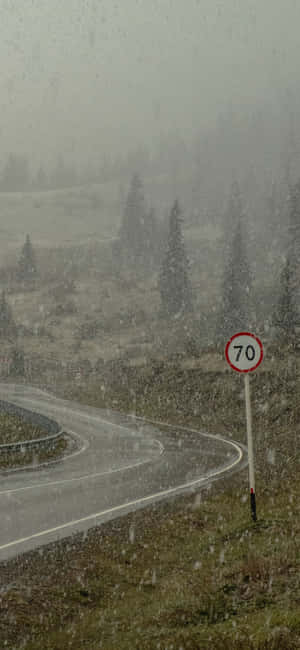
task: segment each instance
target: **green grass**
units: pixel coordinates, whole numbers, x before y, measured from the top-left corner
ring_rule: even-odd
[[[19,442],[25,440],[29,440],[44,437],[48,434],[44,430],[23,419],[19,416],[5,413],[0,413],[0,444],[5,444]]]
[[[214,489],[210,498],[184,497],[168,505],[164,504],[129,516],[90,533],[83,539],[79,536],[73,540],[64,542],[40,555],[36,553],[14,565],[7,565],[4,575],[14,581],[14,587],[3,592],[0,609],[0,639],[9,648],[60,650],[64,648],[114,648],[124,650],[146,648],[225,648],[245,650],[298,648],[300,643],[300,584],[299,580],[300,504],[300,482],[286,482],[277,494],[260,485],[259,502],[259,520],[255,525],[250,521],[246,482],[234,478],[232,488],[225,482]]]
[[[1,581],[3,586],[0,604],[0,637],[3,647],[30,650],[95,649],[138,650],[148,649],[275,650],[297,650],[300,646],[300,553],[299,408],[298,404],[299,382],[295,375],[285,375],[275,371],[267,375],[259,372],[252,380],[256,463],[258,521],[253,523],[250,516],[247,471],[216,483],[195,495],[182,497],[147,508],[44,549],[42,553],[33,552],[3,566]],[[85,392],[73,392],[72,396],[97,406],[113,406],[121,410],[224,433],[244,441],[245,429],[242,384],[236,376],[214,373],[184,372],[175,368],[149,366],[138,370],[125,370],[89,383]]]
[[[35,466],[45,462],[58,459],[63,456],[68,447],[68,439],[64,437],[61,437],[56,440],[55,439],[49,448],[23,449],[8,453],[1,452],[0,457],[0,470],[18,467]]]
[[[66,438],[60,438],[54,441],[50,448],[44,448],[28,449],[24,448],[12,452],[0,451],[0,469],[7,469],[13,467],[17,467],[29,465],[35,465],[58,458],[62,455],[68,446],[68,442]],[[22,417],[16,415],[0,413],[0,444],[6,444],[18,442],[25,440],[32,440],[48,436],[46,431],[39,427],[22,419]]]

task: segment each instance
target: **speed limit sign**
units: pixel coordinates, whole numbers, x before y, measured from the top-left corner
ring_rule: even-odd
[[[263,347],[260,339],[253,334],[248,332],[241,332],[232,336],[231,338],[227,343],[225,350],[226,359],[230,366],[235,370],[242,373],[247,373],[253,371],[259,366],[263,359]]]
[[[252,421],[251,408],[250,391],[249,372],[253,371],[259,366],[263,359],[263,347],[260,339],[250,332],[239,332],[231,337],[226,345],[225,352],[226,359],[230,366],[237,372],[244,373],[247,434],[249,470],[250,499],[252,519],[256,522],[256,504],[255,487],[254,464],[253,440],[252,435]]]

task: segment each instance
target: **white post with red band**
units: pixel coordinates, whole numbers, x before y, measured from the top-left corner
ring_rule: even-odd
[[[249,373],[257,368],[260,364],[263,358],[263,347],[261,341],[254,334],[247,332],[240,332],[231,337],[226,346],[225,353],[226,359],[230,366],[237,372],[244,373],[245,394],[247,437],[249,472],[250,502],[252,519],[256,522],[256,507],[255,486],[254,459],[252,429],[252,421],[251,406]]]

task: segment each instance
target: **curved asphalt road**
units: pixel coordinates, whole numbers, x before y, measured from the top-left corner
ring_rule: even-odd
[[[81,448],[64,460],[34,469],[0,474],[0,561],[5,559],[95,525],[160,499],[170,497],[185,490],[191,490],[238,468],[246,464],[244,449],[236,443],[192,430],[184,430],[174,426],[162,429],[140,419],[82,405],[57,398],[41,390],[23,386],[0,384],[1,398],[56,419],[64,429],[78,436]]]

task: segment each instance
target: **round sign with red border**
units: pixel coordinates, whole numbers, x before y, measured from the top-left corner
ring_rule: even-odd
[[[226,345],[225,354],[226,359],[231,368],[241,373],[245,373],[253,371],[259,366],[263,359],[263,348],[262,343],[258,337],[249,332],[241,332],[232,336]]]

